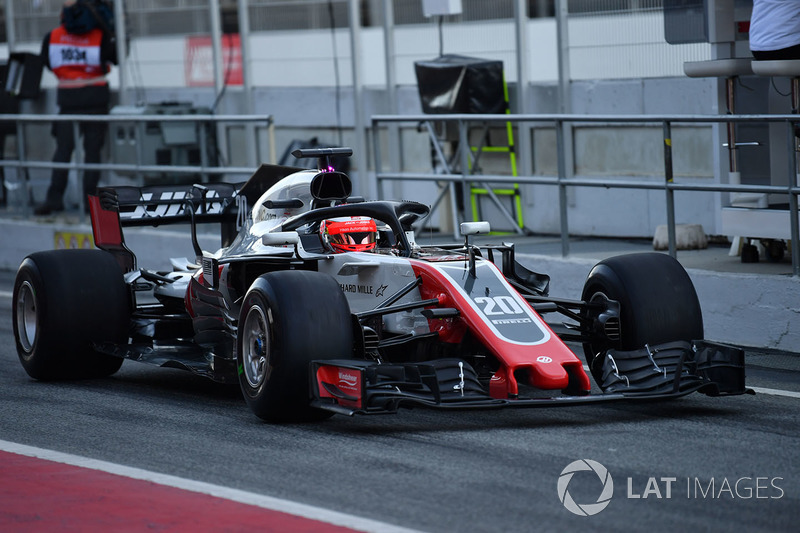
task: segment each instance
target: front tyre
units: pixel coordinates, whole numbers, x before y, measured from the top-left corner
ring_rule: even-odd
[[[281,271],[268,273],[256,279],[246,294],[240,313],[237,346],[237,362],[240,386],[247,404],[256,416],[266,421],[277,422],[320,420],[331,414],[310,406],[310,362],[314,360],[351,358],[353,342],[349,305],[337,282],[330,276],[316,272],[302,271]]]
[[[107,342],[117,343],[126,341],[130,314],[129,293],[123,278],[122,269],[111,254],[97,250],[55,250],[34,253],[25,258],[18,269],[14,285],[12,311],[13,330],[19,359],[26,372],[36,380],[72,379],[109,376],[120,368],[124,359],[97,352],[92,343]]]
[[[633,350],[643,348],[646,344],[653,345],[666,342],[682,340],[689,341],[703,338],[703,322],[699,300],[690,278],[680,263],[669,255],[658,253],[640,253],[613,257],[600,262],[591,271],[584,285],[582,300],[589,302],[607,299],[619,301],[620,307],[620,341],[614,342],[598,336],[583,345],[586,361],[597,383],[602,381],[602,362],[607,349]]]

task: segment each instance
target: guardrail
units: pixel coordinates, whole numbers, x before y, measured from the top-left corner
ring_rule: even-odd
[[[0,169],[10,168],[23,169],[50,169],[61,168],[81,172],[87,170],[110,171],[133,174],[141,184],[145,173],[185,174],[197,174],[206,182],[211,175],[241,174],[249,177],[263,159],[259,152],[259,139],[258,130],[266,128],[268,137],[269,161],[276,162],[273,115],[148,114],[136,115],[110,114],[106,115],[24,114],[0,114],[0,121],[16,122],[17,159],[0,159]],[[205,128],[198,128],[198,148],[200,152],[200,165],[180,165],[142,164],[145,158],[144,147],[146,123],[177,123],[212,124],[223,131],[223,135],[217,135],[217,140],[223,139],[228,142],[227,130],[234,124],[242,124],[247,129],[246,140],[249,144],[247,157],[253,164],[245,167],[210,165],[213,158],[209,156]],[[135,162],[127,164],[113,163],[85,163],[83,159],[83,148],[79,135],[81,122],[134,123]],[[26,125],[44,123],[49,125],[54,122],[72,122],[75,140],[74,156],[71,163],[56,163],[51,161],[29,160],[26,145]],[[17,183],[27,189],[26,200],[30,198],[30,184],[27,172]]]
[[[665,194],[669,255],[676,257],[675,203],[674,191],[691,191],[745,193],[788,194],[793,277],[800,276],[800,229],[798,225],[798,197],[800,190],[795,180],[790,179],[787,186],[768,186],[764,185],[676,183],[673,178],[672,136],[671,127],[676,124],[721,123],[750,123],[781,122],[786,124],[788,149],[787,163],[791,176],[795,176],[797,167],[794,127],[800,120],[800,115],[582,115],[557,114],[523,115],[504,114],[500,115],[465,114],[422,115],[375,115],[371,117],[371,126],[378,193],[382,198],[382,182],[387,180],[430,181],[447,181],[466,185],[471,182],[496,183],[512,183],[556,186],[559,190],[559,207],[562,255],[569,256],[569,235],[567,209],[567,187],[582,187],[663,190]],[[382,172],[382,159],[380,138],[381,125],[414,124],[431,124],[441,122],[457,123],[460,146],[468,146],[468,129],[470,124],[491,123],[510,123],[534,125],[544,124],[555,127],[556,135],[558,176],[548,176],[477,174],[470,174],[467,150],[461,150],[460,173],[428,173]],[[661,125],[663,132],[664,166],[665,180],[661,182],[598,178],[584,179],[566,176],[566,157],[564,137],[565,125],[618,125],[627,123]],[[389,146],[390,150],[399,150],[399,146]],[[444,163],[442,153],[437,154]]]

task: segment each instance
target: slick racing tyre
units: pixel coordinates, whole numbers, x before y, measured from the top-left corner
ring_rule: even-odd
[[[310,361],[315,360],[352,358],[353,337],[349,305],[338,283],[330,276],[316,272],[302,271],[280,271],[265,274],[255,280],[246,295],[240,312],[237,346],[237,363],[241,388],[246,402],[255,415],[266,421],[283,422],[321,420],[332,414],[310,407]]]
[[[31,254],[23,260],[17,272],[13,293],[13,329],[18,355],[24,369],[33,379],[42,380],[75,379],[107,376],[116,372],[122,364],[122,358],[97,352],[92,343],[126,341],[130,315],[130,298],[121,267],[110,253],[98,250],[53,250]]]
[[[600,262],[589,272],[582,294],[582,301],[602,301],[603,297],[620,302],[620,324],[619,341],[615,342],[595,336],[594,340],[583,344],[586,361],[597,383],[601,383],[603,355],[607,349],[633,350],[660,343],[681,340],[689,341],[703,338],[703,320],[698,298],[690,278],[680,263],[669,255],[658,253],[640,253],[613,257]]]

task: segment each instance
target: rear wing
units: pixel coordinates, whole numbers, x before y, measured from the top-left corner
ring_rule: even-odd
[[[216,183],[180,187],[160,186],[136,187],[128,186],[98,188],[97,195],[89,195],[89,202],[95,246],[113,254],[125,272],[137,269],[135,255],[125,244],[122,228],[128,226],[155,226],[186,223],[191,224],[191,241],[197,257],[203,256],[197,238],[197,223],[220,223],[222,246],[228,245],[234,239],[247,211],[247,203],[244,196],[239,194],[241,184]]]
[[[98,195],[103,209],[118,211],[121,226],[155,226],[165,224],[218,222],[237,222],[241,228],[247,215],[248,206],[252,207],[264,192],[288,175],[304,170],[296,167],[266,164],[262,164],[246,182],[236,183],[212,183],[188,185],[157,185],[141,187],[127,186],[98,188]]]
[[[153,186],[139,187],[127,186],[98,188],[98,195],[101,209],[119,212],[120,226],[157,226],[166,224],[224,222],[235,222],[239,212],[238,192],[243,184],[214,183],[212,184],[197,184],[189,186]]]
[[[125,245],[122,227],[190,223],[192,230],[192,243],[198,257],[202,255],[196,233],[197,223],[219,223],[221,227],[221,245],[228,246],[236,238],[239,229],[245,225],[250,209],[266,191],[286,176],[304,169],[278,165],[262,164],[245,183],[216,183],[185,185],[157,185],[141,187],[127,186],[97,188],[97,195],[88,196],[96,247],[114,253],[125,272],[136,269],[136,257]]]

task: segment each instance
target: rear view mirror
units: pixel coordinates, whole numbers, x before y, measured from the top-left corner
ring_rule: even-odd
[[[261,240],[263,245],[268,246],[272,246],[295,245],[299,243],[300,239],[298,233],[295,231],[288,231],[284,232],[269,232],[262,235]]]
[[[490,232],[490,223],[487,221],[482,221],[478,222],[465,222],[461,223],[460,228],[461,234],[466,236],[470,235],[474,235],[487,234]]]

